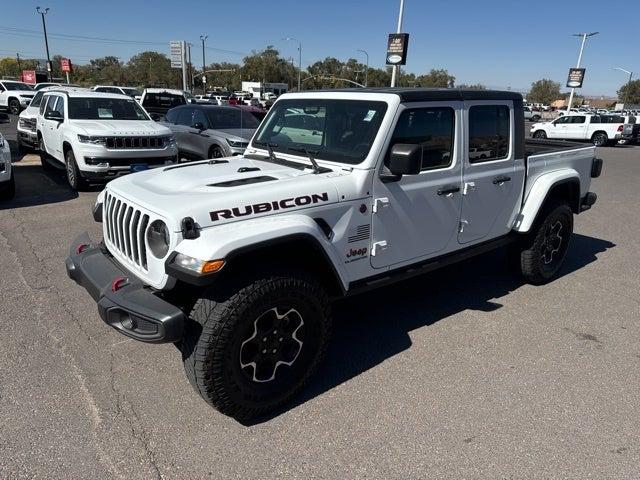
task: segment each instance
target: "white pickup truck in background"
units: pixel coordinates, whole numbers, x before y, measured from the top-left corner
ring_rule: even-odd
[[[625,118],[620,116],[584,114],[577,114],[572,112],[568,115],[564,115],[552,121],[533,124],[530,129],[533,138],[540,139],[557,139],[581,141],[590,141],[596,146],[605,146],[610,144],[614,144],[623,139],[623,134],[625,131]]]

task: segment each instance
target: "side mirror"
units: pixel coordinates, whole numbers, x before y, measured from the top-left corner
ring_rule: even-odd
[[[402,175],[415,175],[421,173],[423,152],[422,151],[422,146],[417,144],[395,144],[391,149],[389,161],[387,166],[390,172],[392,173],[396,180],[399,180]]]
[[[206,129],[205,128],[202,122],[196,122],[193,126],[193,128],[197,129],[200,133],[201,132]]]
[[[45,119],[59,122],[63,122],[64,120],[64,116],[57,111],[46,111],[44,115]]]

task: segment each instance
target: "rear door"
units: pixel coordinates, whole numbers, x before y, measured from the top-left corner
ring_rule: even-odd
[[[420,144],[423,148],[422,171],[416,175],[405,175],[398,181],[384,182],[378,177],[374,182],[374,206],[372,214],[372,248],[370,260],[374,269],[414,262],[446,250],[455,240],[461,205],[461,165],[462,131],[461,102],[438,103],[434,102],[401,107],[393,134],[386,149],[385,163],[394,144]]]
[[[506,234],[510,231],[519,209],[525,170],[523,158],[515,158],[515,128],[513,104],[511,101],[467,101],[464,108],[467,130],[463,163],[462,207],[458,236],[459,244],[489,240]],[[489,152],[485,159],[468,153],[474,149]]]

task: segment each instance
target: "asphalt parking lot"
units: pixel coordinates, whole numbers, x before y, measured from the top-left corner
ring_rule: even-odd
[[[75,194],[67,188],[63,174],[43,172],[35,155],[15,156],[16,199],[0,206],[0,478],[218,478],[222,479],[317,478],[329,479],[520,478],[632,479],[640,477],[640,254],[638,191],[640,177],[640,146],[600,148],[604,174],[591,185],[600,198],[592,210],[576,218],[575,232],[561,278],[543,287],[527,286],[511,274],[504,255],[498,251],[388,289],[356,297],[334,306],[334,335],[325,365],[300,397],[274,416],[248,426],[213,411],[192,390],[183,372],[180,355],[173,345],[147,345],[126,339],[103,324],[89,295],[65,276],[64,261],[71,239],[84,230],[99,239],[101,230],[89,214],[98,191]],[[15,125],[0,126],[15,148]]]

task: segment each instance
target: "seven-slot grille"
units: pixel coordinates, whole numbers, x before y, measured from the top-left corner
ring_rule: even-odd
[[[105,199],[103,214],[105,224],[106,236],[110,245],[116,249],[120,255],[127,258],[137,266],[147,270],[147,252],[145,240],[146,229],[149,223],[149,215],[144,213],[136,207],[119,198],[107,192]]]
[[[165,147],[166,143],[166,137],[142,136],[116,136],[114,137],[105,137],[105,144],[108,149],[161,149]]]

